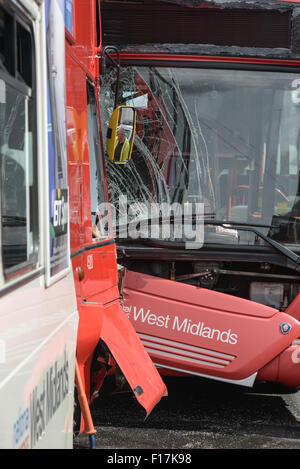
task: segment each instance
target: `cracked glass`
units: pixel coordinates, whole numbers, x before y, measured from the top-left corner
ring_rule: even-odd
[[[135,216],[141,219],[149,217],[148,204],[167,204],[194,208],[197,204],[203,204],[205,219],[228,221],[262,227],[262,231],[278,241],[294,245],[300,243],[299,221],[300,217],[299,170],[300,77],[293,73],[275,71],[231,70],[224,69],[129,66],[121,69],[119,84],[118,103],[134,106],[137,112],[137,126],[133,151],[130,163],[119,168],[105,157],[110,201],[116,209],[118,222],[125,216],[125,206],[120,205],[120,196],[126,198],[127,206],[140,206],[140,211],[135,210]],[[116,89],[116,69],[109,69],[102,79],[100,91],[100,106],[102,134],[106,135],[107,124],[112,111]],[[258,238],[252,233],[243,233],[214,226],[205,241],[209,242],[255,244]]]

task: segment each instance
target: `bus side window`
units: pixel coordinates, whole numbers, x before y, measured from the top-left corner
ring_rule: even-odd
[[[19,49],[26,39],[28,64],[33,64],[33,50],[30,32],[14,17],[12,17],[0,6],[0,37],[8,38],[15,47],[3,47],[0,56],[0,163],[2,260],[4,274],[10,276],[37,262],[37,253],[34,248],[37,243],[37,201],[35,145],[33,137],[35,128],[33,115],[34,103],[32,84],[32,71],[31,66],[24,66],[24,51]],[[14,69],[4,66],[11,63],[18,64]],[[7,30],[6,23],[9,27],[14,20],[16,22],[16,26]]]
[[[101,151],[100,148],[100,138],[96,97],[94,87],[87,81],[87,101],[88,123],[89,149],[90,186],[91,194],[92,230],[93,238],[100,239],[104,239],[108,238],[110,234],[109,229],[109,225],[107,222],[107,198],[105,177]]]

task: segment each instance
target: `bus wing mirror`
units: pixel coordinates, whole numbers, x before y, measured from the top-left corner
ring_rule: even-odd
[[[110,119],[107,133],[106,148],[108,156],[111,162],[115,164],[127,164],[131,157],[135,135],[136,123],[136,112],[134,108],[130,106],[118,106],[113,112]]]

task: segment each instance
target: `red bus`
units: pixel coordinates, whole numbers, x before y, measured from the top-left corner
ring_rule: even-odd
[[[190,374],[251,387],[258,380],[277,382],[290,386],[299,386],[300,290],[300,214],[299,210],[300,128],[300,55],[298,2],[267,0],[263,2],[235,1],[119,1],[102,0],[101,5],[101,31],[104,45],[112,49],[102,55],[99,96],[102,134],[110,136],[109,112],[116,104],[132,106],[136,112],[136,132],[132,154],[125,165],[116,164],[108,151],[106,157],[108,185],[119,264],[124,267],[122,285],[123,308],[130,319],[150,356],[161,373]]]

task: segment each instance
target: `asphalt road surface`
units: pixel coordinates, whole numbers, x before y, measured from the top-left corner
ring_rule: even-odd
[[[143,450],[159,450],[233,449],[300,449],[300,391],[284,388],[278,385],[260,384],[250,389],[198,378],[170,378],[163,378],[168,388],[169,396],[162,399],[145,421],[145,412],[135,399],[132,393],[102,394],[94,403],[91,410],[94,424],[97,431],[95,438],[95,449],[120,450],[128,449]],[[89,449],[89,437],[84,433],[74,439],[74,449]]]

